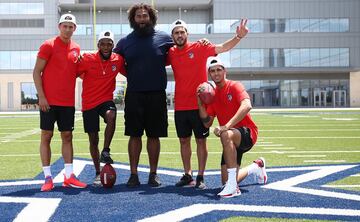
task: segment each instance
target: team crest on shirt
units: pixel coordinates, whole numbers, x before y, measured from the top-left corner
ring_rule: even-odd
[[[194,57],[194,53],[193,52],[189,52],[188,56],[189,56],[190,59],[193,59]]]
[[[227,98],[229,102],[230,101],[232,100],[232,95],[231,94],[227,94]]]
[[[72,50],[70,55],[71,55],[72,55],[72,57],[71,59],[72,59],[74,63],[78,62],[78,52],[76,50]],[[71,56],[68,56],[70,57],[71,57]]]
[[[116,69],[116,65],[112,65],[112,71],[115,72],[117,68]]]

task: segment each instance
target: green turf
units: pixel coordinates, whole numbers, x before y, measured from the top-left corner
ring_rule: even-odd
[[[287,110],[279,111],[263,111],[253,110],[252,116],[259,128],[259,135],[258,142],[248,153],[244,155],[242,163],[246,165],[259,156],[265,157],[268,166],[286,166],[329,164],[359,163],[360,157],[360,110],[330,111],[301,111],[297,110],[291,111]],[[0,180],[6,180],[32,178],[42,172],[39,154],[39,140],[40,136],[39,123],[39,116],[35,114],[0,114]],[[179,143],[176,135],[173,117],[173,113],[169,113],[169,138],[161,138],[161,152],[159,166],[178,169],[183,169],[179,151]],[[119,112],[116,132],[111,147],[113,159],[120,162],[128,163],[127,147],[128,137],[124,136],[123,114]],[[76,157],[90,158],[88,147],[88,137],[83,131],[81,115],[77,113],[74,134],[74,153]],[[208,139],[209,156],[206,169],[218,169],[222,148],[218,138],[212,134]],[[327,185],[343,185],[345,186],[336,188],[359,191],[360,175],[345,178]],[[307,220],[272,218],[232,217],[222,221],[226,222],[239,221],[253,221],[257,222],[272,221],[286,222],[311,221]],[[52,143],[52,163],[61,157],[61,142],[59,132],[55,131]],[[143,150],[140,160],[140,164],[148,165],[148,159],[146,149],[146,141],[144,137],[143,144]],[[192,169],[197,170],[196,153],[192,153]],[[195,141],[192,142],[193,151],[195,151]],[[103,141],[101,131],[100,146]],[[355,185],[355,187],[345,187],[349,185]],[[100,128],[104,129],[103,122]]]
[[[358,163],[360,159],[360,110],[336,111],[304,111],[300,110],[264,111],[253,110],[252,115],[259,128],[259,134],[258,143],[243,157],[243,164],[246,165],[259,156],[265,157],[269,166],[287,166],[325,164]],[[41,172],[41,167],[39,155],[39,143],[40,131],[38,130],[39,122],[39,114],[0,114],[0,171],[1,169],[0,180],[31,178]],[[182,164],[179,151],[179,143],[176,135],[173,117],[173,113],[169,113],[169,138],[161,138],[161,152],[159,166],[164,167],[182,169]],[[124,137],[123,114],[119,112],[117,123],[117,128],[111,148],[113,160],[128,163],[127,147],[128,137]],[[74,154],[79,157],[90,158],[88,150],[88,137],[83,131],[81,115],[77,113],[74,134]],[[208,138],[209,155],[206,169],[219,169],[220,154],[222,150],[220,142],[216,136],[212,135]],[[52,143],[52,163],[61,157],[61,142],[59,132],[55,131]],[[148,165],[148,159],[146,149],[146,141],[144,137],[143,144],[144,148],[140,160],[140,164]],[[359,177],[351,177],[353,178],[335,182],[341,184],[359,184]],[[195,171],[197,167],[196,153],[192,155],[192,165]],[[193,151],[195,151],[195,142],[192,141]],[[103,141],[101,131],[100,146]],[[314,155],[306,158],[302,155]],[[346,188],[353,190],[360,190],[357,188]],[[317,164],[317,160],[324,161]],[[339,162],[325,162],[329,160]],[[102,131],[104,126],[102,122]]]

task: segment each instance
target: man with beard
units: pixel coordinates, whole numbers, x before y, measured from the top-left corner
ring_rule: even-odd
[[[186,186],[195,186],[195,188],[203,189],[207,188],[204,182],[204,173],[208,154],[206,140],[209,135],[209,129],[204,126],[199,116],[196,93],[197,88],[200,83],[207,81],[206,61],[208,57],[230,50],[244,38],[248,32],[248,28],[246,27],[247,19],[242,19],[240,24],[236,30],[235,36],[221,44],[215,45],[211,44],[205,45],[199,42],[187,42],[188,37],[187,26],[185,22],[181,20],[176,20],[172,25],[172,37],[175,44],[169,51],[168,58],[174,72],[175,86],[175,121],[177,136],[179,137],[181,156],[184,168],[184,174],[180,181],[175,184],[179,187]],[[195,139],[197,146],[198,172],[195,184],[192,178],[191,159],[191,139],[192,131],[194,131]]]
[[[106,124],[104,135],[104,143],[100,158],[100,161],[104,163],[114,163],[110,155],[110,145],[115,131],[116,121],[116,107],[113,101],[113,93],[115,89],[116,81],[116,77],[119,72],[123,74],[125,73],[124,62],[123,58],[119,55],[111,52],[114,46],[114,34],[110,31],[105,31],[99,34],[98,43],[98,52],[94,53],[85,53],[82,58],[78,68],[78,72],[83,80],[82,102],[83,122],[85,132],[88,133],[90,153],[92,157],[96,173],[95,179],[93,184],[96,186],[101,186],[100,175],[99,148],[98,149],[99,137],[99,116],[101,116]]]
[[[167,81],[165,65],[167,53],[169,49],[173,44],[171,37],[166,33],[154,29],[157,19],[156,10],[149,5],[141,3],[142,4],[136,4],[129,9],[128,17],[130,25],[134,30],[128,35],[120,40],[113,51],[123,56],[125,60],[125,66],[127,74],[127,88],[125,98],[125,135],[130,136],[128,146],[131,175],[127,183],[127,187],[136,187],[140,185],[137,169],[142,148],[142,136],[145,129],[147,140],[147,149],[149,158],[150,172],[148,180],[148,184],[153,187],[161,186],[160,178],[156,175],[160,151],[160,142],[159,137],[167,137],[167,129],[168,125],[167,116],[166,90]]]

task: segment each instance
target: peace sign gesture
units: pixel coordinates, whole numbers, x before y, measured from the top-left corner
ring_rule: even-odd
[[[236,30],[236,34],[237,38],[241,38],[240,39],[246,36],[249,30],[248,29],[246,25],[248,20],[246,19],[241,19],[241,22],[239,26],[237,26]]]

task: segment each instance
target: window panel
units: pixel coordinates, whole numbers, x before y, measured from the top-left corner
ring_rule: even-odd
[[[4,15],[13,14],[44,14],[44,7],[43,3],[0,3],[0,14]]]
[[[283,18],[275,19],[258,19],[249,19],[247,25],[251,33],[287,32],[345,32],[349,31],[349,18],[344,18],[341,19],[337,18],[320,18],[312,19],[308,18],[288,19]],[[214,20],[214,33],[233,33],[236,27],[241,22],[238,20],[232,20]]]

